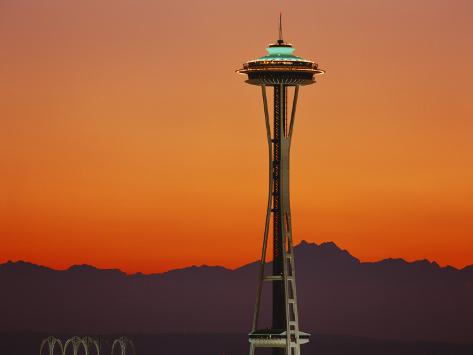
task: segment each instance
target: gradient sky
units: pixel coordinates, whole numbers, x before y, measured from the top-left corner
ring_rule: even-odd
[[[285,38],[294,44],[297,55],[317,61],[328,73],[314,86],[302,88],[294,134],[291,167],[293,229],[295,241],[333,241],[364,261],[398,256],[410,260],[425,258],[460,267],[473,263],[473,2],[469,0],[290,0],[163,1],[151,0],[1,0],[0,13],[0,262],[22,259],[62,269],[78,262],[132,271],[154,272],[195,264],[217,264],[233,267],[255,260],[260,253],[267,191],[267,152],[260,92],[233,72],[245,61],[263,55],[265,46],[276,39],[278,12],[283,11]]]

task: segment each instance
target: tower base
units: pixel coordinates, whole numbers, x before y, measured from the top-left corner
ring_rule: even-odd
[[[303,332],[299,331],[298,343],[295,339],[291,339],[289,345],[288,342],[286,330],[280,329],[262,329],[249,333],[250,355],[253,355],[256,348],[280,348],[283,353],[287,353],[286,355],[300,355],[300,345],[308,343],[309,341],[310,334]],[[290,349],[289,353],[281,349]]]

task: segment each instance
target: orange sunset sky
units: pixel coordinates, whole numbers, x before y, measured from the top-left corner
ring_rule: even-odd
[[[297,55],[314,60],[327,72],[314,86],[302,87],[295,126],[291,165],[292,210],[294,241],[334,242],[365,262],[396,256],[411,260],[426,258],[458,267],[473,264],[473,2],[469,0],[257,0],[207,0],[193,1],[147,0],[2,0],[0,10],[0,262],[20,259],[61,269],[80,262],[132,272],[157,272],[198,263],[233,267],[255,260],[260,254],[267,192],[267,153],[262,105],[259,88],[244,84],[244,78],[234,73],[244,61],[265,55],[265,46],[276,39],[279,11],[283,12],[285,38],[295,46]]]

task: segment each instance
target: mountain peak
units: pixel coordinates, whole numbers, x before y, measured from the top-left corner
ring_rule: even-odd
[[[339,263],[343,264],[350,263],[360,263],[359,259],[353,257],[347,250],[339,248],[333,241],[324,242],[320,244],[314,243],[310,243],[304,240],[300,244],[296,245],[295,252],[303,258],[309,260],[316,261],[324,263],[328,262],[331,263]]]
[[[101,269],[89,264],[77,264],[70,266],[66,271],[71,272],[85,274],[100,274],[104,273],[107,274],[126,275],[124,272],[118,269]]]
[[[35,264],[21,260],[15,261],[8,260],[5,264],[0,264],[0,270],[3,269],[3,270],[12,271],[24,272],[28,271],[45,270],[51,271],[52,269],[49,268],[44,266]]]
[[[76,264],[72,265],[66,270],[71,271],[98,271],[99,269],[94,266],[87,264]]]

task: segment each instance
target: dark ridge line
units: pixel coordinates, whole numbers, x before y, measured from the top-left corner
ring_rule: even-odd
[[[89,264],[74,264],[65,269],[57,269],[39,264],[35,264],[24,260],[17,260],[15,261],[10,260],[0,264],[0,270],[14,266],[19,266],[23,268],[38,269],[49,272],[66,272],[70,271],[74,272],[91,271],[114,272],[129,277],[156,276],[163,276],[191,270],[199,271],[212,269],[217,271],[235,271],[250,267],[258,263],[258,261],[254,261],[232,269],[217,265],[210,265],[204,264],[198,265],[194,265],[178,268],[156,273],[145,273],[141,272],[129,273],[125,272],[118,268],[106,268],[102,269]],[[408,265],[429,265],[441,270],[448,270],[468,272],[473,272],[473,265],[468,265],[462,268],[458,268],[450,265],[441,266],[435,261],[431,261],[425,258],[420,260],[408,261],[402,258],[387,258],[376,261],[361,261],[357,258],[353,256],[345,249],[340,248],[337,244],[331,241],[323,242],[319,244],[302,240],[299,244],[295,246],[296,251],[302,248],[321,248],[318,250],[331,250],[352,258],[353,260],[361,265],[386,264],[394,264],[396,263]],[[272,263],[269,260],[268,264]]]

